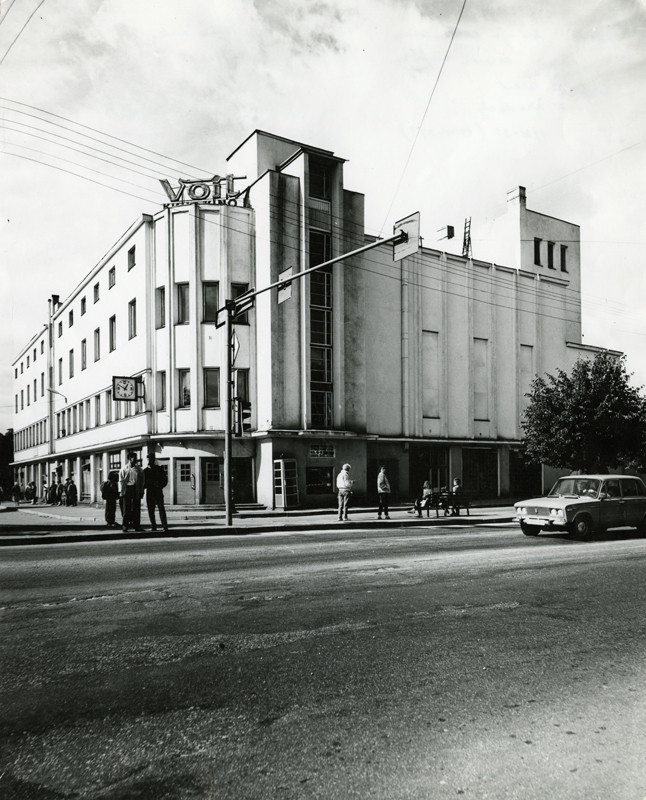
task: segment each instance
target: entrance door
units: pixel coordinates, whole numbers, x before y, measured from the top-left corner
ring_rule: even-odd
[[[156,459],[156,464],[164,469],[167,478],[166,485],[163,489],[164,504],[167,506],[171,504],[170,496],[169,463],[169,459]]]
[[[91,473],[89,459],[85,459],[83,460],[88,463],[82,463],[81,470],[81,495],[80,499],[82,502],[86,502],[90,500],[91,484]]]
[[[204,495],[203,502],[206,504],[224,504],[225,500],[224,493],[224,464],[222,458],[202,459],[202,482]]]
[[[196,485],[195,472],[195,459],[177,459],[175,462],[175,475],[176,503],[179,505],[191,505],[196,504],[196,494],[195,489]]]
[[[239,503],[253,503],[255,499],[254,497],[253,474],[253,460],[250,458],[232,458],[232,471],[234,502]]]

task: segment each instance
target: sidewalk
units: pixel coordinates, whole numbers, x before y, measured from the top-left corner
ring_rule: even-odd
[[[513,506],[471,507],[469,517],[464,512],[457,517],[432,516],[419,518],[409,512],[410,505],[391,508],[390,520],[378,520],[376,507],[351,509],[349,522],[338,521],[336,509],[300,509],[287,511],[266,509],[244,510],[234,516],[232,527],[225,526],[225,515],[223,511],[211,509],[167,509],[170,530],[166,533],[161,530],[152,533],[145,508],[141,508],[144,533],[124,532],[119,528],[105,529],[103,509],[88,505],[67,507],[21,504],[17,510],[13,503],[0,505],[0,545],[66,543],[72,542],[229,535],[245,535],[267,533],[354,529],[426,528],[504,523],[513,521],[514,511]],[[16,510],[20,517],[13,517]]]

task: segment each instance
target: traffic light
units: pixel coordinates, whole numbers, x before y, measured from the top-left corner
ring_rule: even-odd
[[[234,397],[234,422],[233,435],[236,437],[241,437],[244,432],[249,432],[251,429],[251,403],[247,401],[244,401],[237,397]]]

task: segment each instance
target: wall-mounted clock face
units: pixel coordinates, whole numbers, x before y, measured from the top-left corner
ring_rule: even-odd
[[[116,400],[134,400],[136,397],[136,382],[135,378],[125,377],[113,377],[113,398]]]

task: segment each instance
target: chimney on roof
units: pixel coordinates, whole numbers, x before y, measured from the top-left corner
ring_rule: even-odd
[[[526,188],[523,186],[518,186],[512,190],[507,193],[507,201],[508,203],[517,201],[521,206],[526,206]]]

